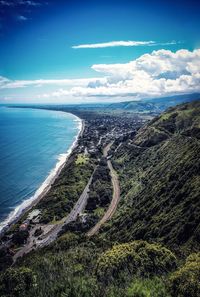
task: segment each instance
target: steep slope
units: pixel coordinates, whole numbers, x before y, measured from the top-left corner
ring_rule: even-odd
[[[173,249],[176,250],[180,247],[186,251],[187,249],[194,250],[198,248],[200,237],[200,179],[199,175],[200,169],[200,102],[197,101],[171,108],[160,116],[156,118],[143,128],[139,130],[135,138],[122,143],[118,148],[116,143],[115,167],[120,176],[121,189],[122,193],[121,202],[116,214],[112,221],[105,226],[103,231],[107,237],[120,242],[124,242],[136,239],[161,242]]]
[[[199,226],[200,208],[199,203],[200,135],[200,102],[194,102],[169,109],[167,112],[156,118],[143,128],[139,130],[135,137],[124,142],[120,139],[116,141],[112,150],[112,163],[119,174],[121,190],[121,201],[113,218],[96,236],[86,237],[81,227],[77,230],[64,230],[61,236],[47,247],[34,250],[20,259],[9,268],[0,273],[0,296],[9,297],[73,297],[114,297],[152,296],[157,297],[200,297],[199,279],[200,275],[200,253],[190,253],[195,250],[199,250],[198,244],[200,239]],[[72,179],[76,177],[78,172],[69,171]],[[96,176],[105,175],[105,170],[101,169]],[[92,197],[99,198],[100,194],[90,197],[90,208],[92,203]],[[1,259],[6,260],[4,251],[1,251]],[[68,179],[68,174],[64,172],[62,178]],[[185,254],[190,254],[186,259]],[[94,202],[93,206],[99,204]],[[73,183],[77,183],[77,178]]]

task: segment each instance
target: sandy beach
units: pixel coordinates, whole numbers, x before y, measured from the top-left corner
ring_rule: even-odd
[[[58,160],[55,167],[52,169],[50,173],[45,180],[37,190],[33,196],[29,198],[24,201],[13,210],[6,219],[2,222],[2,226],[0,232],[0,236],[2,237],[6,231],[22,217],[25,213],[29,211],[38,204],[38,203],[48,192],[51,188],[55,181],[58,177],[65,166],[69,158],[76,147],[77,147],[79,138],[83,135],[83,133],[85,125],[84,120],[81,119],[75,115],[72,116],[76,117],[76,121],[79,122],[79,131],[73,143],[66,153],[59,155]]]

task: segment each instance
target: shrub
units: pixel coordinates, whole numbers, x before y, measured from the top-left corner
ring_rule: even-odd
[[[194,253],[196,254],[191,254],[186,260],[186,262],[184,266],[183,266],[172,274],[169,279],[170,283],[170,287],[172,295],[178,297],[196,297],[200,296],[200,253]]]
[[[32,288],[36,286],[36,277],[31,269],[24,267],[20,267],[22,268],[11,268],[7,269],[3,275],[1,276],[0,283],[0,295],[2,296],[17,297],[27,297],[27,295]]]
[[[12,257],[9,252],[7,248],[1,247],[0,250],[0,271],[4,270],[5,269],[11,265],[13,261],[12,258]]]
[[[22,231],[24,230],[20,231],[19,231],[15,233],[14,232],[13,239],[13,243],[14,243],[18,245],[24,244],[26,241],[29,235],[29,232],[26,230]]]
[[[123,244],[115,245],[100,256],[97,262],[96,272],[99,279],[106,282],[113,279],[120,277],[122,271],[126,272],[131,275],[141,276],[146,277],[159,274],[164,274],[176,268],[176,258],[172,252],[166,248],[158,244],[150,244],[144,241],[135,241]]]
[[[69,249],[69,248],[77,245],[79,241],[79,237],[75,234],[70,232],[68,232],[59,237],[57,241],[54,243],[54,247],[57,249],[61,250],[65,250]]]
[[[162,280],[156,277],[157,278],[149,279],[136,279],[132,281],[127,290],[127,292],[126,296],[129,297],[168,297],[169,295],[167,292],[166,288]]]

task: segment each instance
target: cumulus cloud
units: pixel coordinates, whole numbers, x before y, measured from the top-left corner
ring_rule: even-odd
[[[49,98],[53,100],[55,98],[70,98],[86,100],[93,100],[100,97],[105,99],[114,98],[111,100],[121,100],[131,98],[132,100],[147,97],[156,97],[168,95],[188,93],[196,92],[200,92],[200,48],[193,51],[182,49],[175,52],[168,50],[161,49],[151,53],[145,54],[134,60],[127,63],[111,64],[96,64],[92,66],[93,71],[102,76],[97,78],[77,79],[49,80],[36,80],[12,81],[4,77],[0,77],[0,90],[23,88],[27,89],[31,86],[33,90],[39,89],[37,98]],[[52,85],[55,87],[50,93],[49,89]],[[45,86],[49,88],[41,93]]]
[[[71,89],[71,94],[79,96],[130,96],[130,95],[143,97],[144,96],[160,96],[168,94],[193,92],[200,91],[200,49],[190,51],[182,49],[174,53],[171,50],[160,50],[151,52],[153,53],[143,55],[137,59],[125,64],[97,64],[92,66],[92,69],[105,75],[106,75],[106,82],[102,83],[96,82],[98,83],[88,84],[87,88],[75,87]]]

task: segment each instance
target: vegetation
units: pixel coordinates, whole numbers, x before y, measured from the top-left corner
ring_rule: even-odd
[[[29,232],[26,230],[20,230],[16,232],[15,232],[13,236],[13,243],[17,245],[20,245],[25,243],[29,235]]]
[[[133,242],[116,245],[109,250],[108,250],[100,256],[97,262],[97,275],[99,279],[104,280],[104,282],[110,282],[112,279],[115,280],[119,277],[121,280],[121,275],[122,271],[126,271],[127,274],[132,276],[133,275],[141,277],[148,277],[156,275],[160,275],[165,274],[170,271],[176,268],[176,258],[174,254],[166,248],[161,246],[157,244],[150,244],[144,241],[133,241]]]
[[[192,254],[186,259],[186,263],[178,270],[171,275],[169,281],[170,279],[170,285],[173,296],[181,297],[185,297],[189,296],[196,297],[200,296],[200,253],[195,253],[197,254]]]
[[[98,208],[105,208],[110,203],[112,196],[112,192],[111,179],[109,171],[106,160],[102,158],[97,169],[94,174],[92,182],[90,186],[90,189],[89,196],[87,204],[86,209],[90,213]]]
[[[13,262],[12,257],[8,252],[7,248],[3,247],[0,250],[0,271],[4,270],[10,266]]]
[[[114,297],[195,297],[200,296],[200,256],[199,252],[200,230],[199,220],[200,206],[199,202],[200,140],[200,102],[196,102],[172,108],[160,116],[155,118],[138,132],[130,133],[116,140],[109,155],[112,155],[112,163],[119,176],[121,192],[121,201],[113,218],[105,224],[100,233],[90,238],[84,233],[94,225],[103,214],[110,202],[112,192],[110,176],[106,161],[103,157],[99,163],[99,150],[88,158],[82,153],[72,155],[62,173],[53,186],[51,190],[38,206],[42,212],[41,222],[50,222],[60,220],[69,213],[88,181],[95,167],[96,169],[90,188],[88,203],[85,211],[87,215],[84,223],[79,216],[77,221],[67,225],[62,231],[59,238],[46,248],[38,249],[19,259],[12,267],[7,267],[13,262],[6,248],[0,250],[0,263],[2,271],[0,275],[0,296],[7,297]],[[18,233],[16,237],[16,244],[21,238]],[[89,140],[85,136],[84,143]],[[41,233],[39,228],[36,233]]]
[[[21,267],[19,268],[11,268],[7,269],[5,273],[1,276],[1,281],[0,292],[2,297],[26,297],[30,292],[36,285],[36,277],[32,271],[31,269],[25,267]]]
[[[129,297],[169,297],[170,295],[162,279],[157,277],[155,277],[151,279],[134,279],[129,286],[127,290],[126,296]]]
[[[88,195],[89,195],[86,206],[84,215],[86,215],[85,220],[82,220],[81,216],[74,222],[69,223],[68,225],[64,227],[61,233],[62,234],[67,231],[78,233],[85,233],[94,226],[103,215],[111,200],[112,196],[112,190],[110,173],[107,164],[106,159],[102,158],[97,166],[92,179],[90,186]]]
[[[52,221],[56,221],[61,219],[68,214],[71,210],[74,204],[78,199],[85,187],[94,169],[95,164],[95,160],[87,158],[84,159],[82,155],[79,155],[77,160],[73,154],[65,166],[61,173],[59,177],[53,185],[51,189],[47,194],[44,199],[41,200],[37,206],[42,212],[41,215],[41,223],[48,223]]]
[[[79,165],[86,164],[89,160],[90,159],[83,154],[78,154],[77,158],[75,162],[76,165]]]
[[[105,226],[103,232],[106,237],[119,242],[126,242],[135,239],[141,239],[149,241],[156,241],[162,243],[177,252],[186,254],[199,249],[200,231],[200,210],[199,189],[200,179],[199,175],[200,167],[200,143],[198,131],[200,130],[200,102],[195,102],[173,108],[159,117],[155,119],[143,128],[140,129],[135,137],[127,142],[123,143],[117,150],[114,164],[116,169],[120,175],[121,197],[121,202],[116,214],[112,221]]]

